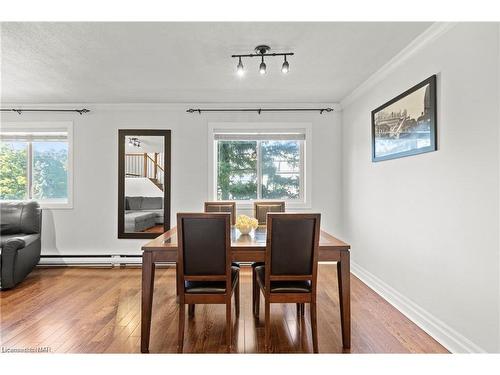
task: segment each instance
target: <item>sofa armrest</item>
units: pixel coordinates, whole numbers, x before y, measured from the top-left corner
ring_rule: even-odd
[[[0,283],[0,287],[3,289],[14,287],[15,283],[15,264],[18,250],[25,247],[26,243],[23,239],[19,238],[13,238],[5,242],[2,248],[0,264],[1,270],[0,277],[1,275]]]

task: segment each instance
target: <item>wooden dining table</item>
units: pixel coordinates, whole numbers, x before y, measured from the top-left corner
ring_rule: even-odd
[[[143,246],[142,265],[142,295],[141,318],[141,353],[149,353],[149,348],[155,269],[155,263],[176,263],[178,247],[177,242],[177,229],[174,227]],[[350,306],[350,245],[321,230],[319,245],[319,261],[332,261],[337,262],[337,272],[339,288],[339,299],[342,337],[343,347],[349,350],[351,341]],[[251,234],[243,235],[233,226],[231,230],[231,241],[232,261],[237,262],[265,262],[266,235],[267,231],[265,226],[260,226]]]

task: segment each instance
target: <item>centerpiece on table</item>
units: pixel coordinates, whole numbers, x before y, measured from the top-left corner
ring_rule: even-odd
[[[237,218],[235,226],[240,232],[240,233],[245,235],[250,233],[251,231],[256,229],[258,227],[258,223],[257,219],[248,217],[249,216],[243,215],[239,215]]]

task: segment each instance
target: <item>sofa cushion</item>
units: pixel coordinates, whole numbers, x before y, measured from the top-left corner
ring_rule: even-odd
[[[311,288],[312,286],[310,281],[272,281],[270,287],[270,293],[307,293],[311,292]],[[264,291],[265,287],[265,267],[266,266],[263,265],[255,267],[254,272],[256,272],[256,278],[259,285]]]
[[[22,201],[20,202],[4,202],[0,204],[0,209],[1,225],[0,230],[2,235],[21,233],[29,234],[40,233],[41,211],[38,202],[34,201]]]
[[[141,209],[143,197],[141,196],[136,196],[132,197],[126,197],[126,205],[128,210],[139,210]]]
[[[163,208],[163,198],[161,197],[143,197],[141,207],[142,210],[161,209]]]
[[[191,294],[221,294],[226,292],[226,281],[185,281],[185,292]],[[231,266],[232,286],[233,290],[236,284],[239,280],[239,273],[240,269],[239,266]]]

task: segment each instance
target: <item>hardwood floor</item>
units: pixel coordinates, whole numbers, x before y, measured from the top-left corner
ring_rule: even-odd
[[[146,233],[163,233],[165,232],[164,227],[163,225],[156,225],[143,231],[141,232]]]
[[[140,295],[141,270],[137,268],[45,268],[39,267],[16,289],[0,292],[0,346],[6,348],[34,348],[49,347],[51,352],[92,353],[140,353]],[[443,347],[355,277],[351,275],[352,307],[352,353],[447,353]],[[156,276],[150,353],[176,353],[177,325],[177,308],[175,294],[175,267],[157,268]],[[335,264],[320,264],[318,274],[318,325],[320,353],[342,353],[336,270]],[[225,305],[197,305],[194,318],[186,319],[184,352],[215,353],[225,351]],[[271,339],[272,351],[282,353],[312,353],[312,345],[308,305],[305,318],[297,318],[295,304],[283,305],[273,304],[271,310]],[[253,319],[251,304],[251,272],[249,267],[241,267],[241,315],[234,323],[234,352],[255,353],[264,351],[263,303],[259,320]]]

